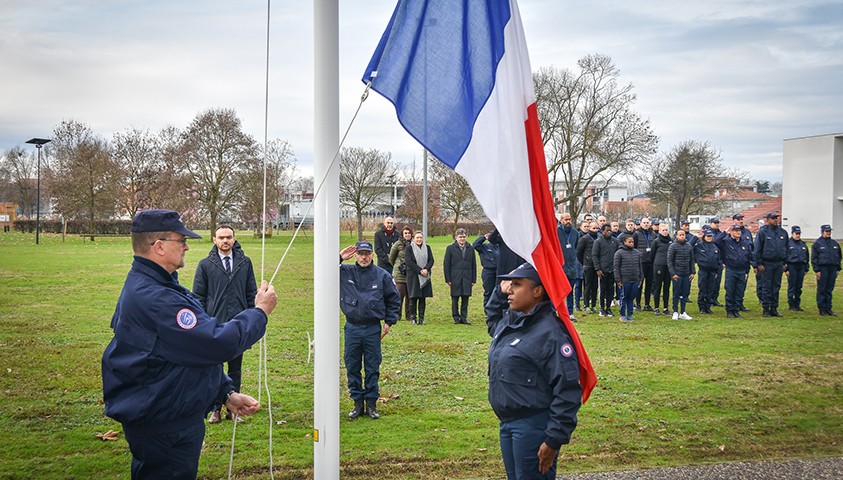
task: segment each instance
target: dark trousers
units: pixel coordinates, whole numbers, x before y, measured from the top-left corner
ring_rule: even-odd
[[[347,372],[347,380],[350,397],[356,402],[364,400],[376,401],[379,396],[378,382],[379,378],[379,368],[382,360],[381,347],[381,326],[379,322],[370,324],[362,325],[346,322],[344,329],[344,360]],[[365,372],[365,386],[361,373],[361,367]]]
[[[538,451],[545,439],[545,432],[549,418],[549,410],[544,412],[525,418],[500,423],[500,428],[499,432],[501,451],[508,480],[555,480],[557,457],[548,471],[543,474],[539,472]]]
[[[452,296],[451,299],[452,313],[452,317],[455,323],[467,323],[468,303],[470,296],[464,295],[466,296]]]
[[[720,293],[723,275],[723,269],[721,268],[716,271],[715,279],[714,284],[714,288],[715,288],[712,299],[712,303],[718,302],[719,297]]]
[[[788,268],[787,285],[788,303],[790,307],[801,307],[801,297],[803,284],[808,265],[801,263],[789,263]]]
[[[410,298],[410,317],[414,320],[423,321],[424,319],[426,308],[426,297],[418,297],[416,298]]]
[[[700,311],[708,310],[713,305],[716,295],[717,270],[709,270],[701,267],[698,271],[698,297],[697,301]]]
[[[593,267],[585,267],[584,271],[583,288],[583,308],[593,308],[596,306],[596,302],[598,289],[598,277]]]
[[[395,284],[400,296],[402,308],[399,312],[399,320],[403,319],[402,318],[402,311],[408,320],[411,320],[410,302],[407,293],[407,286],[406,282],[396,282]]]
[[[779,297],[783,272],[783,267],[781,263],[772,264],[766,265],[764,271],[761,275],[761,299],[762,307],[766,309],[777,309],[779,304]]]
[[[747,273],[743,271],[734,270],[727,268],[724,272],[725,282],[724,280],[725,298],[725,307],[727,312],[738,312],[743,304],[744,295],[747,283]]]
[[[644,280],[637,292],[636,297],[636,304],[640,306],[641,304],[642,292],[644,299],[644,305],[650,306],[653,287],[653,263],[642,263]]]
[[[571,280],[572,291],[574,295],[574,299],[575,305],[577,309],[581,308],[581,303],[583,292],[582,293],[583,282],[583,278],[577,278]]]
[[[195,480],[197,476],[199,460],[205,433],[205,423],[200,419],[183,429],[162,433],[152,434],[137,431],[131,427],[123,426],[124,433],[132,455],[131,478],[135,480],[144,479],[176,479]]]
[[[611,304],[614,297],[615,286],[616,286],[613,273],[604,271],[602,276],[600,279],[600,306],[601,310],[607,310],[611,308]]]
[[[664,307],[667,308],[669,300],[671,280],[667,266],[654,267],[653,272],[653,281],[654,285],[653,292],[654,307],[659,309],[660,301],[660,295],[662,298]]]
[[[677,279],[672,280],[673,290],[673,312],[685,313],[687,300],[690,293],[691,278],[688,276],[679,275]]]
[[[836,266],[820,266],[820,277],[817,282],[817,292],[816,296],[818,309],[821,311],[828,312],[832,310],[832,294],[838,273]]]
[[[633,307],[634,303],[633,300],[636,296],[636,294],[639,290],[639,282],[624,282],[622,286],[622,290],[620,311],[619,315],[631,318],[633,314]]]
[[[483,305],[485,306],[488,302],[496,285],[496,268],[488,268],[484,267],[481,272],[481,278],[483,286],[484,291],[483,296]]]

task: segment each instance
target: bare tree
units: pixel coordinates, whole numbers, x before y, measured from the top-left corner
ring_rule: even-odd
[[[471,219],[483,214],[483,210],[466,180],[460,175],[440,161],[436,160],[430,163],[433,177],[440,191],[440,202],[442,210],[452,213],[453,225],[454,231],[461,219]]]
[[[634,177],[656,152],[659,138],[654,135],[649,123],[632,110],[636,98],[632,84],[618,85],[620,73],[608,55],[589,55],[578,60],[579,72],[575,73],[567,69],[543,68],[533,76],[537,98],[537,104],[553,197],[557,198],[556,186],[560,184],[563,196],[555,202],[567,204],[569,212],[575,219],[589,198],[583,194],[591,187],[595,189],[592,194],[601,193],[619,174]]]
[[[164,169],[160,138],[147,130],[133,129],[113,134],[114,156],[121,169],[122,190],[120,196],[120,208],[126,212],[130,217],[134,217],[138,211],[157,206],[152,202],[163,179],[161,175]]]
[[[22,215],[28,218],[34,216],[37,202],[37,157],[35,153],[28,152],[18,145],[5,152],[0,162],[0,169],[5,182],[9,183],[11,187],[9,193],[12,201],[18,205]]]
[[[675,220],[674,228],[679,228],[679,223],[687,214],[706,211],[717,211],[720,207],[719,194],[734,191],[737,181],[742,176],[738,172],[730,170],[722,164],[719,152],[707,142],[687,140],[672,148],[655,164],[650,189],[652,199],[660,203],[670,204]]]
[[[56,210],[66,217],[84,219],[88,220],[88,231],[93,235],[96,231],[96,221],[110,218],[116,213],[120,189],[119,185],[120,167],[111,156],[111,148],[106,140],[94,134],[87,125],[73,120],[62,121],[54,130],[53,140],[49,147],[52,157],[47,174],[52,193],[56,200]]]
[[[266,149],[266,210],[268,222],[277,217],[280,203],[290,188],[294,179],[295,156],[291,144],[283,140],[277,139],[269,142]],[[243,185],[242,199],[240,209],[240,217],[243,222],[260,227],[262,223],[261,214],[263,210],[264,176],[263,153],[250,162],[240,177],[240,181]]]
[[[190,175],[197,201],[203,213],[208,215],[211,231],[215,230],[221,215],[233,216],[233,209],[239,205],[243,185],[238,177],[258,156],[257,144],[251,136],[243,132],[241,122],[233,109],[210,109],[197,115],[182,135],[181,150],[178,157]]]
[[[387,192],[392,193],[391,182],[389,178],[397,173],[397,166],[391,159],[391,152],[381,152],[376,149],[366,149],[354,147],[342,148],[340,156],[340,203],[355,209],[358,223],[358,239],[363,240],[362,216],[365,210],[377,204],[378,199]]]

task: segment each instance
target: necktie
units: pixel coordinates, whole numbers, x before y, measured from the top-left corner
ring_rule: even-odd
[[[226,256],[225,258],[224,256],[224,266],[226,273],[231,273],[230,257]]]

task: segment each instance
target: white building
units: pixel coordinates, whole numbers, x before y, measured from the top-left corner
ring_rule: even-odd
[[[834,238],[841,238],[843,226],[843,133],[838,133],[788,139],[784,139],[783,160],[782,221],[783,226],[799,225],[802,230],[804,238],[813,239],[820,235],[819,227],[823,224],[831,224]]]

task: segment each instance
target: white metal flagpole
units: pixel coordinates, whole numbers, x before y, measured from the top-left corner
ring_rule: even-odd
[[[331,168],[333,157],[339,145],[339,63],[338,0],[315,0],[314,8],[314,179],[326,178],[321,193],[315,197],[314,228],[314,431],[314,478],[322,480],[339,479],[339,394],[340,357],[339,320],[339,161]]]

